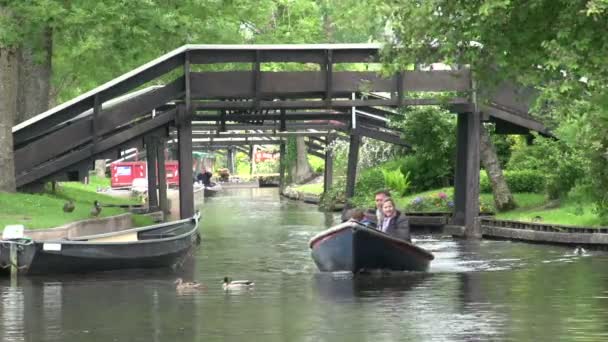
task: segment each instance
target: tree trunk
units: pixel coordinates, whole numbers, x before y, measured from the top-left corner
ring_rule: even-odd
[[[296,148],[297,156],[296,160],[295,165],[292,166],[291,174],[293,175],[292,180],[295,183],[299,183],[307,181],[313,178],[314,174],[308,161],[307,148],[305,142],[304,137],[296,137]]]
[[[52,31],[49,27],[45,27],[33,37],[32,46],[22,47],[18,56],[18,84],[17,107],[17,115],[15,119],[15,124],[22,122],[47,110],[49,105],[51,72],[52,44]]]
[[[517,207],[509,188],[504,178],[502,170],[495,150],[489,135],[486,129],[483,126],[480,132],[480,155],[482,164],[488,175],[492,187],[495,205],[497,211],[504,211],[513,209]]]
[[[95,175],[99,178],[104,179],[106,175],[105,173],[106,171],[106,163],[105,159],[101,159],[99,160],[95,160]]]
[[[16,112],[17,82],[18,67],[17,64],[17,49],[8,46],[4,46],[0,44],[0,191],[5,192],[16,192],[15,171],[13,149],[13,140],[12,129],[14,122],[14,117]],[[0,16],[5,15],[0,7]]]

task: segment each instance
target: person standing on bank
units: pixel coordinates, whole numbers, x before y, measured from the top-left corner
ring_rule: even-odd
[[[411,242],[410,233],[409,222],[406,216],[396,209],[395,203],[391,198],[387,198],[382,204],[383,219],[379,225],[378,223],[378,229],[387,234],[392,236],[406,241]]]

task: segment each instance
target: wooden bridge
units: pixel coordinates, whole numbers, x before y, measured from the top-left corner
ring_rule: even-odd
[[[35,190],[49,180],[78,180],[87,175],[94,159],[118,159],[126,148],[145,146],[150,169],[158,162],[158,176],[149,169],[150,206],[162,206],[166,201],[163,149],[168,140],[176,142],[180,164],[180,212],[182,217],[192,216],[194,209],[192,194],[192,146],[221,146],[226,148],[256,144],[261,141],[280,144],[283,157],[286,136],[309,136],[309,151],[326,159],[326,188],[331,184],[332,155],[322,148],[334,139],[341,138],[350,140],[347,195],[353,196],[360,138],[367,137],[407,146],[397,133],[386,126],[386,118],[394,114],[390,108],[425,105],[442,105],[457,115],[457,159],[455,179],[455,224],[471,227],[478,214],[480,125],[484,121],[495,121],[499,133],[524,134],[532,130],[550,135],[542,124],[528,116],[528,106],[535,93],[506,83],[494,89],[482,91],[473,86],[474,82],[468,69],[452,71],[402,71],[385,78],[375,72],[348,70],[351,63],[372,65],[379,62],[380,44],[322,44],[318,45],[188,45],[181,47],[76,98],[13,127],[16,185],[23,190]],[[306,66],[304,71],[266,71],[268,63],[295,63]],[[222,71],[202,71],[212,64],[226,66],[246,66],[248,70]],[[451,95],[438,97],[437,92]]]

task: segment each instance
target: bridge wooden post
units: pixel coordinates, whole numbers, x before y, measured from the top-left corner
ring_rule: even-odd
[[[166,144],[163,138],[158,138],[157,147],[157,154],[158,176],[158,195],[159,207],[163,214],[163,221],[167,221],[166,217],[169,213],[168,201],[167,196],[167,180],[166,176],[165,155],[165,150]]]
[[[279,172],[279,194],[283,194],[284,189],[285,185],[285,171],[286,167],[285,163],[286,145],[285,140],[281,139],[280,147]]]
[[[452,224],[465,226],[465,237],[472,238],[480,237],[481,233],[475,219],[479,216],[479,185],[480,151],[479,147],[481,123],[479,112],[472,112],[468,113],[459,113],[457,119],[457,152],[454,188],[454,198],[455,206]]]
[[[250,165],[250,169],[249,173],[251,177],[254,174],[255,170],[255,156],[256,148],[254,144],[251,144],[249,149]]]
[[[333,136],[329,134],[326,139],[326,143],[324,172],[324,188],[323,186],[324,193],[327,193],[331,188],[333,184],[333,151],[329,147],[333,140]]]
[[[350,136],[349,152],[348,156],[347,177],[345,194],[347,199],[351,199],[354,195],[356,180],[356,172],[359,152],[359,148],[361,140],[361,138],[356,132],[352,132]]]
[[[231,175],[235,173],[234,164],[235,152],[235,148],[233,147],[228,147],[227,152],[227,166],[228,170]]]
[[[148,187],[148,206],[150,211],[158,210],[158,200],[157,191],[158,187],[157,182],[157,160],[158,138],[150,136],[145,136],[144,141],[146,152],[147,173]]]
[[[192,136],[191,115],[186,111],[186,107],[183,105],[179,105],[177,115],[178,144],[179,168],[179,184],[180,218],[184,219],[193,216],[194,212],[193,183],[192,156]]]

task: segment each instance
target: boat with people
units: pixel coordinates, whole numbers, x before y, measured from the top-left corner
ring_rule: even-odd
[[[43,274],[76,273],[117,270],[121,269],[179,267],[192,252],[194,247],[200,244],[201,239],[198,230],[200,219],[200,212],[191,218],[143,227],[133,228],[115,232],[70,238],[50,240],[34,240],[24,237],[7,240],[0,240],[0,269],[6,271],[11,268],[10,247],[13,243],[17,250],[16,266],[20,274],[32,275]]]
[[[357,221],[351,220],[330,228],[319,233],[310,239],[309,245],[313,259],[319,270],[325,272],[348,271],[355,273],[373,270],[414,271],[427,271],[434,257],[432,253],[407,241],[400,239],[365,225]]]

